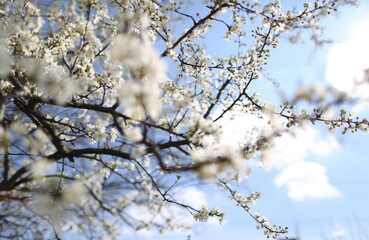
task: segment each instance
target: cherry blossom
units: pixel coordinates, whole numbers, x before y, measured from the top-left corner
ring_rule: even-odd
[[[176,208],[176,213],[204,222],[213,217],[223,221],[226,213],[214,206],[195,207],[176,199],[176,190],[186,183],[205,183],[224,193],[251,217],[266,236],[276,238],[288,232],[288,228],[270,224],[267,219],[251,211],[251,205],[261,196],[257,192],[242,194],[232,185],[250,175],[249,158],[262,161],[268,149],[281,134],[311,123],[323,123],[331,130],[340,128],[342,132],[368,131],[369,122],[343,110],[334,115],[327,114],[328,110],[351,99],[336,89],[313,86],[303,87],[288,101],[269,103],[254,88],[254,83],[263,77],[263,71],[282,35],[290,38],[292,43],[298,40],[301,34],[308,34],[313,42],[318,45],[324,42],[321,20],[331,15],[343,5],[354,4],[353,0],[317,0],[296,4],[294,10],[284,10],[282,0],[271,1],[266,4],[256,0],[161,1],[157,0],[98,0],[36,1],[0,1],[0,149],[1,153],[0,204],[3,216],[0,221],[3,238],[38,239],[47,235],[60,239],[61,233],[70,231],[86,239],[120,239],[121,229],[146,230],[163,232],[192,227],[185,223],[174,221],[166,209]],[[242,142],[232,145],[222,143],[222,120],[236,118],[240,114],[250,114],[266,121],[271,130],[256,134],[246,132]],[[236,46],[237,52],[213,55],[203,40],[225,42]],[[137,216],[137,209],[146,209],[147,217]],[[211,39],[212,30],[223,37]],[[299,108],[298,102],[306,103],[305,108]]]

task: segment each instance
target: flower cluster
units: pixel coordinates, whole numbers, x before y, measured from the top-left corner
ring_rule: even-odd
[[[195,214],[193,216],[196,221],[205,222],[207,222],[209,218],[210,217],[215,216],[219,217],[219,223],[221,224],[224,220],[225,216],[224,213],[222,213],[220,209],[216,207],[217,208],[209,209],[208,207],[204,206],[202,206],[202,208]]]

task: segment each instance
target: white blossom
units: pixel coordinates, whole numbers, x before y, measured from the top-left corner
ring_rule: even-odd
[[[28,166],[29,170],[33,173],[33,176],[37,178],[40,177],[44,176],[47,171],[50,170],[51,170],[52,164],[52,162],[46,159],[42,159],[37,161],[33,163],[32,163]]]
[[[132,141],[133,142],[139,142],[141,141],[143,137],[141,133],[141,129],[137,127],[130,127],[132,128],[128,128],[124,129],[124,133],[128,140]]]
[[[64,190],[62,196],[62,200],[63,204],[78,203],[80,203],[85,197],[87,192],[85,187],[82,183],[78,182],[76,182],[74,183],[64,187]]]
[[[4,46],[0,45],[0,78],[5,77],[10,71],[11,57],[9,53],[7,51]],[[3,87],[0,88],[3,89]]]
[[[114,128],[113,127],[110,131],[110,135],[109,133],[110,137],[110,141],[112,142],[115,142],[118,136],[118,133],[116,129]]]

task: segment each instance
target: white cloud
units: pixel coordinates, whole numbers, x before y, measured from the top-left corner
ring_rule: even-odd
[[[288,190],[288,196],[293,199],[299,201],[307,199],[326,198],[330,198],[337,197],[341,194],[335,187],[331,186],[328,180],[326,173],[326,168],[321,165],[317,163],[309,162],[299,162],[286,167],[275,179],[275,184],[278,186],[287,186]]]
[[[257,138],[260,133],[267,128],[267,120],[259,118],[255,115],[249,114],[241,114],[232,119],[225,117],[218,122],[221,124],[223,130],[222,139],[222,143],[226,145],[237,145],[241,144],[245,142],[254,142]]]
[[[184,204],[186,204],[196,208],[200,209],[202,205],[207,205],[207,201],[206,196],[203,192],[199,190],[194,187],[187,187],[189,188],[184,188],[177,192],[175,195],[176,200]]]
[[[337,229],[333,230],[330,234],[330,236],[333,238],[340,238],[346,235],[347,235],[347,233],[345,229]]]
[[[263,159],[263,165],[267,168],[275,168],[281,171],[275,178],[275,184],[278,186],[286,186],[288,190],[288,196],[295,200],[299,200],[336,197],[340,195],[339,191],[329,183],[326,168],[319,163],[307,161],[309,158],[318,159],[324,156],[327,156],[340,147],[334,136],[329,135],[323,138],[319,131],[307,125],[305,128],[299,128],[295,130],[293,135],[288,133],[275,140],[275,144],[269,151],[266,158]]]
[[[364,79],[368,76],[364,73],[369,67],[369,44],[368,46],[369,38],[369,22],[364,22],[361,24],[357,25],[349,40],[339,43],[334,44],[330,49],[328,54],[326,74],[326,80],[332,84],[336,88],[347,93],[353,97],[367,97],[367,93],[369,89],[368,79]]]
[[[189,188],[184,188],[174,194],[174,198],[177,202],[191,206],[195,208],[201,208],[202,205],[207,205],[207,201],[206,196],[203,192],[199,190],[194,187],[187,187]],[[167,203],[169,207],[163,208],[162,212],[162,216],[168,217],[169,216],[174,216],[178,217],[180,222],[191,225],[194,221],[192,216],[182,207],[175,204]],[[153,216],[151,212],[149,211],[149,207],[144,205],[133,205],[130,210],[130,214],[144,221],[152,218]]]
[[[326,156],[339,147],[338,143],[334,136],[328,136],[324,139],[321,137],[319,131],[309,126],[304,127],[296,129],[293,134],[287,133],[276,139],[273,147],[268,152],[268,157],[263,159],[263,166],[267,169],[275,168],[282,169],[294,163],[304,161],[310,156],[318,157],[319,156]]]
[[[318,130],[310,126],[306,126],[303,128],[297,128],[291,133],[285,133],[280,137],[275,139],[274,144],[272,148],[263,153],[261,160],[264,169],[276,169],[280,171],[275,180],[276,186],[287,186],[288,190],[288,196],[296,200],[300,200],[318,198],[326,198],[339,196],[340,192],[329,183],[326,168],[320,164],[312,162],[307,162],[308,159],[320,159],[330,154],[339,148],[339,144],[333,135],[327,135],[323,137]],[[244,114],[232,120],[225,119],[221,123],[223,130],[223,140],[224,144],[232,144],[234,145],[247,142],[254,142],[256,138],[266,132],[270,131],[270,126],[266,124],[267,120],[258,118],[254,115],[248,114]],[[255,134],[250,137],[250,133]],[[249,139],[244,138],[248,135]]]
[[[308,157],[312,155],[321,156],[326,156],[339,147],[339,144],[334,136],[330,135],[324,137],[323,139],[319,131],[310,126],[306,126],[302,128],[291,129],[291,133],[287,133],[275,139],[274,147],[268,153],[269,157],[266,162],[263,163],[265,168],[275,168],[280,169],[285,167],[292,163],[299,161],[303,161]],[[252,143],[256,141],[259,136],[270,134],[272,129],[267,123],[269,117],[267,116],[263,119],[259,118],[255,115],[249,114],[244,114],[238,116],[231,120],[226,118],[219,122],[223,128],[222,141],[223,145],[237,145],[247,143]]]
[[[340,224],[339,223],[334,221],[333,224],[332,230],[330,231],[328,236],[333,239],[340,239],[344,238],[348,236],[348,232],[346,231],[345,227]]]
[[[154,214],[149,210],[149,206],[141,205],[132,205],[129,211],[130,215],[139,220],[147,221],[154,218],[156,223],[164,223],[165,218],[170,218],[173,222],[177,224],[182,224],[191,227],[196,223],[191,214],[186,210],[182,207],[175,204],[171,204],[169,203],[166,207],[162,209],[161,215]],[[195,208],[200,209],[202,205],[207,205],[207,201],[205,193],[198,189],[194,187],[188,187],[182,189],[174,194],[174,198],[177,202],[191,206]],[[125,235],[130,234],[134,234],[143,238],[150,239],[157,239],[163,235],[158,235],[157,231],[153,229],[143,229],[137,232],[127,228],[125,228],[121,233]],[[176,233],[181,234],[190,234],[192,229],[182,229],[180,230],[176,230]],[[212,221],[212,219],[209,219],[209,223],[214,224],[218,224],[217,218]]]

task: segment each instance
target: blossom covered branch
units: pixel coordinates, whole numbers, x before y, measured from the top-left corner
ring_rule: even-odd
[[[187,184],[222,182],[236,202],[272,237],[287,233],[287,229],[269,226],[266,220],[250,213],[248,204],[258,196],[254,194],[248,198],[241,197],[228,183],[249,175],[248,158],[257,159],[280,134],[309,121],[327,123],[330,129],[343,126],[344,131],[368,130],[367,119],[355,119],[343,109],[338,116],[329,118],[324,115],[329,106],[347,102],[347,98],[332,91],[331,103],[320,96],[318,91],[300,92],[290,101],[274,104],[263,102],[262,97],[253,90],[253,83],[259,80],[274,48],[278,48],[279,36],[286,35],[294,42],[302,31],[311,30],[311,39],[318,44],[322,42],[320,20],[336,11],[342,5],[355,3],[348,0],[316,0],[296,6],[295,10],[283,10],[281,1],[277,0],[264,5],[256,0],[206,0],[202,1],[110,0],[25,1],[16,0],[0,2],[0,147],[1,151],[0,206],[2,212],[0,220],[1,238],[39,239],[50,233],[58,239],[62,232],[72,231],[86,238],[112,239],[119,238],[121,225],[138,231],[142,229],[166,231],[190,227],[175,216],[191,215],[196,221],[207,221],[209,217],[218,217],[221,222],[225,216],[219,208],[207,206],[198,208],[180,200],[178,189]],[[247,141],[249,133],[245,132],[245,141],[237,145],[223,144],[221,122],[240,114],[252,114],[269,121],[274,131],[259,134],[257,139]],[[222,35],[221,41],[234,42],[238,50],[224,56],[212,53],[204,43],[204,39],[215,41],[208,32],[213,29]],[[306,110],[297,111],[296,103],[303,100],[320,106],[313,109],[311,113]],[[134,212],[138,209],[148,214],[143,218]],[[280,105],[280,112],[274,105]]]

